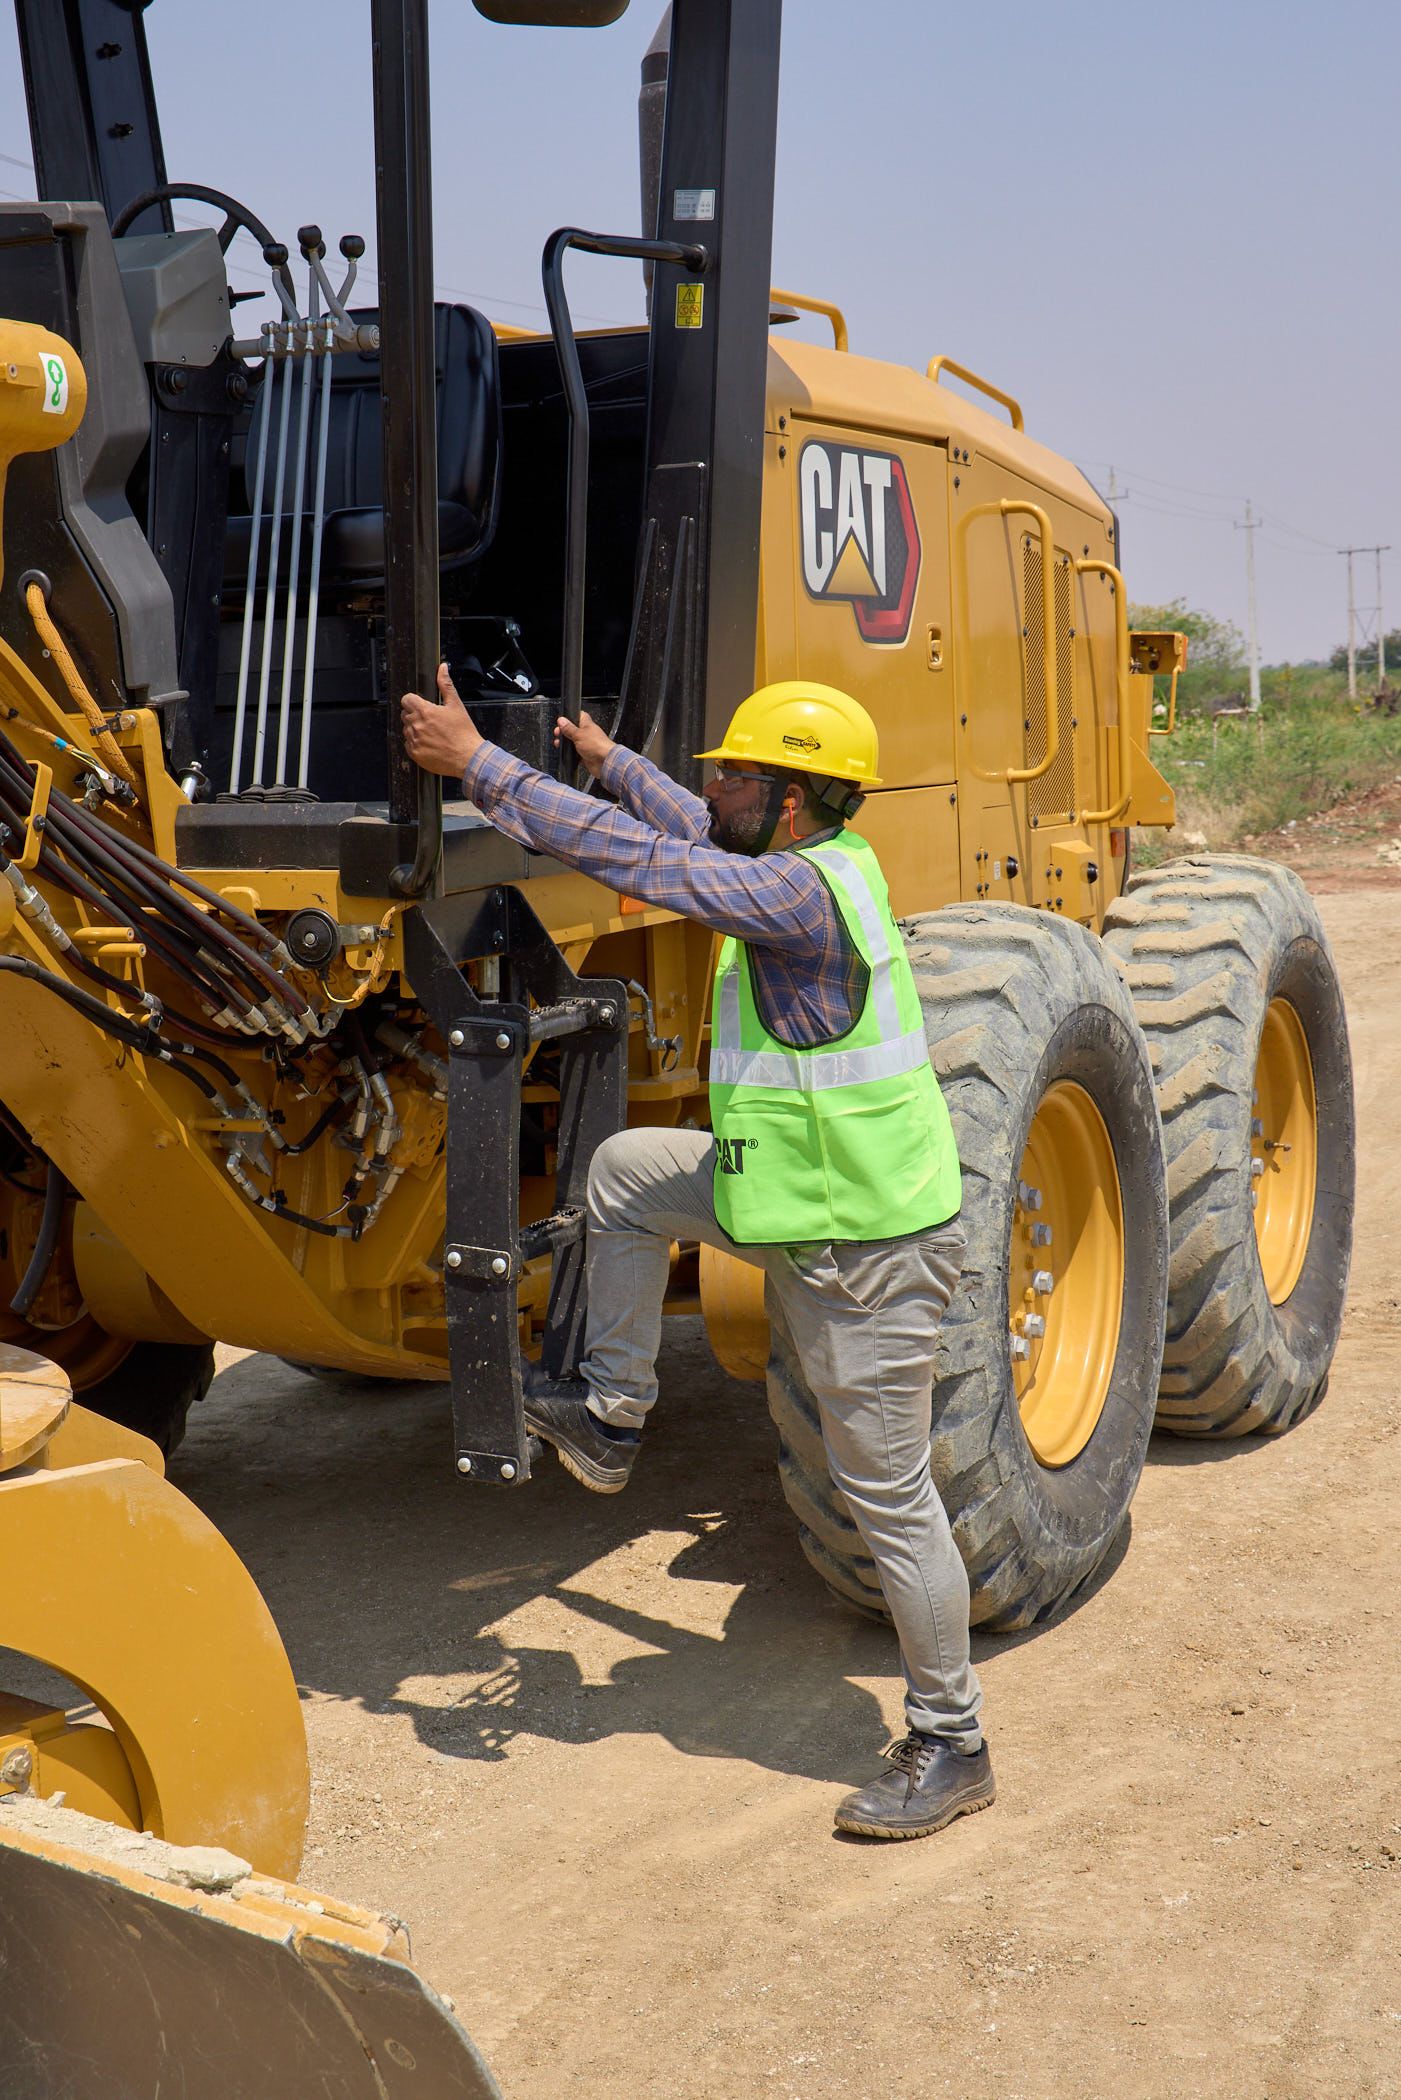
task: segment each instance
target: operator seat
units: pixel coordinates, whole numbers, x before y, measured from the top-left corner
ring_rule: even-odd
[[[501,408],[497,339],[487,320],[467,305],[435,304],[439,561],[445,572],[467,566],[485,552],[495,532],[499,507]],[[384,587],[385,551],[378,354],[348,350],[333,357],[321,574],[322,589],[380,592]],[[242,597],[246,585],[252,518],[247,507],[229,515],[224,568],[224,601]],[[320,367],[314,376],[303,500],[301,567],[304,580],[309,570]],[[277,440],[277,424],[270,430],[259,553],[259,588],[266,580]],[[260,388],[244,443],[244,505],[250,505],[261,420],[267,411],[269,387]],[[291,403],[284,502],[294,474],[301,384],[298,370]],[[294,512],[285,511],[279,553],[279,583],[288,581]],[[356,309],[350,316],[355,322],[378,323],[378,309]],[[282,380],[276,412],[280,420]]]

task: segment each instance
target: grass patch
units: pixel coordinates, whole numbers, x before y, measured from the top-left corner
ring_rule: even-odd
[[[1329,670],[1268,672],[1262,676],[1262,706],[1257,716],[1217,720],[1201,714],[1180,716],[1173,738],[1156,741],[1152,756],[1177,793],[1177,824],[1172,830],[1140,829],[1134,833],[1134,861],[1148,867],[1192,847],[1232,851],[1251,839],[1322,811],[1401,774],[1401,717],[1389,717],[1347,700],[1345,681]]]

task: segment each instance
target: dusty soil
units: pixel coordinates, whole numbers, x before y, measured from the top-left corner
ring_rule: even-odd
[[[931,2100],[1172,2100],[1394,2096],[1401,2083],[1401,1712],[1396,1541],[1401,1522],[1401,1170],[1393,1114],[1401,1077],[1401,924],[1394,896],[1353,883],[1322,901],[1350,993],[1361,1116],[1359,1233],[1351,1310],[1326,1403],[1289,1437],[1211,1448],[1155,1438],[1122,1554],[1078,1610],[1031,1636],[975,1640],[1000,1790],[997,1807],[930,1841],[881,1849],[832,1836],[832,1800],[869,1773],[901,1710],[892,1636],[832,1602],[800,1557],[777,1485],[762,1394],[720,1375],[692,1322],[677,1323],[665,1347],[663,1408],[629,1492],[611,1501],[585,1495],[550,1461],[519,1494],[467,1489],[450,1472],[441,1394],[322,1386],[264,1358],[229,1359],[172,1472],[225,1529],[265,1589],[303,1687],[316,1785],[305,1881],[408,1918],[419,1965],[455,2002],[512,2100],[749,2100]]]
[[[1401,896],[1401,778],[1396,778],[1277,831],[1245,841],[1245,850],[1280,859],[1296,871],[1317,896],[1332,895],[1355,889],[1389,890]]]

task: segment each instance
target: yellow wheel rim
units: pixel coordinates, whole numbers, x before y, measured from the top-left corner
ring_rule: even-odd
[[[1082,1452],[1098,1423],[1108,1392],[1119,1336],[1124,1287],[1123,1206],[1113,1150],[1103,1118],[1084,1088],[1064,1080],[1049,1087],[1036,1112],[1021,1165],[1009,1260],[1009,1321],[1013,1379],[1023,1428],[1035,1457],[1046,1467],[1063,1466]]]
[[[1275,998],[1266,1011],[1255,1078],[1251,1133],[1251,1165],[1255,1234],[1266,1288],[1272,1304],[1281,1305],[1295,1288],[1306,1257],[1315,1209],[1317,1166],[1317,1110],[1312,1064],[1304,1031],[1296,1011],[1285,999]]]

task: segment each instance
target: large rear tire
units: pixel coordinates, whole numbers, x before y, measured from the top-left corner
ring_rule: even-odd
[[[972,1621],[1001,1629],[1041,1621],[1094,1575],[1119,1536],[1144,1462],[1158,1382],[1167,1280],[1167,1217],[1161,1134],[1148,1053],[1124,988],[1096,940],[1078,926],[1013,905],[959,906],[904,922],[935,1069],[949,1107],[963,1169],[964,1271],[937,1341],[931,1467],[970,1577]],[[807,1557],[838,1594],[868,1611],[885,1612],[874,1566],[826,1469],[817,1411],[773,1291],[768,1399],[780,1436],[780,1475]]]
[[[168,1460],[183,1439],[190,1407],[204,1397],[213,1379],[215,1364],[213,1343],[171,1344],[135,1342],[115,1370],[95,1384],[74,1390],[83,1407],[152,1439]]]
[[[1168,1160],[1172,1258],[1167,1334],[1157,1425],[1182,1436],[1223,1437],[1287,1429],[1322,1399],[1341,1324],[1354,1229],[1355,1119],[1346,1018],[1336,970],[1314,903],[1294,873],[1277,864],[1243,857],[1211,856],[1175,862],[1135,876],[1106,919],[1105,942],[1120,964],[1154,1057]]]

